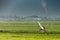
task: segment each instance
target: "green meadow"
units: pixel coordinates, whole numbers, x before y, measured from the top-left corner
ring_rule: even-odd
[[[42,33],[38,30],[40,29],[38,24],[37,21],[0,21],[0,40],[60,40],[60,21],[40,21],[43,26],[45,26],[46,32],[44,33]]]

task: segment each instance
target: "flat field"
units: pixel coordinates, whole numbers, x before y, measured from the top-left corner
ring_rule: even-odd
[[[60,40],[60,21],[40,21],[40,22],[44,27],[45,25],[46,32],[44,33],[42,33],[38,30],[40,29],[38,24],[37,21],[0,21],[0,40]]]

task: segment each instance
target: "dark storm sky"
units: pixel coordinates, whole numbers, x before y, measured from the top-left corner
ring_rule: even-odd
[[[35,15],[42,16],[46,16],[45,9],[43,8],[41,0],[0,0],[0,16],[16,16],[14,15],[19,16],[28,16]],[[60,0],[45,0],[47,9],[48,11],[48,16],[56,17],[60,16]]]

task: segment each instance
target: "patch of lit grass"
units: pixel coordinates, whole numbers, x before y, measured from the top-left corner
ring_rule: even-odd
[[[9,33],[0,33],[0,40],[60,40],[60,34],[21,34]]]

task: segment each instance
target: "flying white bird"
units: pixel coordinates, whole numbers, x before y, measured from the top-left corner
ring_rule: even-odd
[[[44,32],[45,32],[45,27],[40,24],[42,23],[38,22],[37,22],[39,26],[41,29],[39,29],[39,31]]]

